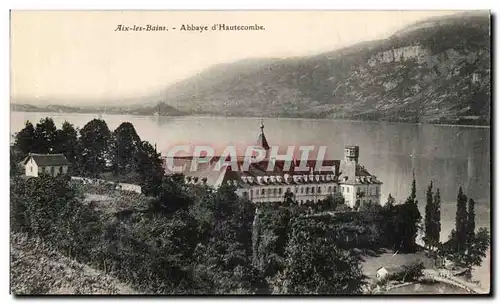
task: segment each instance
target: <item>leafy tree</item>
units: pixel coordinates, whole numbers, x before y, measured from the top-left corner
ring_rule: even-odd
[[[471,277],[472,268],[481,266],[483,260],[486,256],[487,251],[490,245],[491,241],[490,235],[488,229],[484,228],[480,228],[476,234],[469,241],[467,253],[463,255],[463,259],[461,265],[459,262],[459,266],[466,266],[467,270],[466,276]]]
[[[18,161],[19,157],[16,156],[16,152],[15,149],[11,148],[10,151],[10,176],[13,177],[20,175],[22,172],[21,166]]]
[[[162,165],[162,161],[159,153],[147,142],[143,140],[140,144],[139,148],[137,152],[135,161],[137,165],[137,173],[139,177],[139,184],[141,187],[143,193],[147,195],[157,196],[160,194],[160,190],[164,174],[164,170]]]
[[[57,140],[57,128],[52,118],[47,117],[42,119],[37,124],[34,133],[34,151],[31,152],[46,154],[49,153],[53,153],[55,149]]]
[[[109,146],[111,134],[105,121],[98,119],[94,119],[86,124],[80,131],[78,152],[79,156],[78,163],[78,169],[83,176],[92,176],[96,177],[104,171],[108,160],[110,159],[109,150]]]
[[[264,277],[274,277],[284,266],[285,249],[288,241],[288,235],[290,227],[290,222],[294,212],[294,205],[284,206],[280,204],[268,203],[264,203],[259,206],[253,229],[253,265]]]
[[[395,200],[393,196],[389,193],[386,204],[385,206],[390,207],[394,206],[395,204]]]
[[[65,155],[68,160],[71,164],[75,164],[77,156],[77,149],[78,143],[77,136],[77,132],[73,125],[66,121],[62,124],[62,128],[56,131],[56,142],[54,152],[57,153],[61,153]]]
[[[418,207],[418,202],[416,199],[416,182],[414,176],[412,183],[410,196],[407,199],[404,204],[394,206],[394,216],[392,221],[393,223],[394,235],[393,239],[394,243],[394,249],[409,252],[415,251],[417,247],[415,242],[419,228],[419,224],[421,220],[421,216]]]
[[[252,245],[252,227],[254,219],[254,207],[250,201],[240,198],[236,195],[232,186],[223,185],[208,198],[212,201],[208,205],[213,215],[213,222],[207,234],[207,242],[199,245],[195,253],[197,266],[195,274],[198,278],[198,282],[202,281],[209,282],[204,284],[201,292],[216,293],[246,293],[251,292],[257,287],[254,283],[258,275],[251,265]]]
[[[18,132],[15,136],[16,139],[14,144],[14,148],[18,151],[20,151],[20,155],[14,155],[18,157],[14,160],[19,161],[25,157],[31,152],[35,152],[35,140],[34,142],[35,135],[35,131],[34,127],[32,123],[27,120],[24,128]]]
[[[163,180],[159,190],[160,193],[158,197],[153,203],[153,210],[169,214],[174,212],[180,209],[187,209],[193,204],[194,200],[190,193],[190,186],[186,184],[184,180],[184,176],[180,174],[175,174],[166,176]]]
[[[317,205],[321,207],[322,211],[335,211],[339,205],[345,204],[345,200],[342,194],[338,192],[336,192],[332,195],[328,195],[327,198],[317,203]]]
[[[285,268],[278,277],[275,284],[275,292],[291,294],[354,294],[361,293],[365,278],[362,271],[360,258],[351,252],[338,248],[332,239],[327,235],[328,228],[324,222],[308,218],[295,218],[292,223],[291,236],[286,251],[286,264]]]
[[[135,171],[136,169],[136,157],[142,143],[133,125],[129,122],[122,122],[115,130],[112,135],[113,143],[111,150],[111,156],[113,160],[114,171],[115,175],[125,175]]]

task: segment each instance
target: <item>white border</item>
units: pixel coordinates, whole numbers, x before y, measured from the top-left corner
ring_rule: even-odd
[[[354,0],[339,2],[312,0],[296,0],[280,1],[276,0],[226,1],[219,0],[205,1],[201,0],[197,1],[185,0],[166,4],[159,1],[144,0],[136,1],[119,1],[106,3],[102,0],[54,1],[24,1],[2,0],[0,6],[1,41],[5,43],[1,49],[1,68],[2,74],[1,90],[4,101],[1,103],[0,120],[3,125],[0,141],[4,143],[4,148],[0,149],[3,173],[0,185],[2,196],[6,199],[2,200],[2,214],[0,239],[1,249],[0,254],[1,303],[10,303],[16,300],[9,293],[9,182],[9,155],[6,148],[10,138],[7,131],[10,129],[9,110],[9,9],[26,9],[30,10],[41,9],[75,10],[80,9],[109,9],[113,10],[134,9],[148,10],[157,9],[194,9],[198,10],[207,9],[213,10],[222,9],[228,10],[257,9],[278,9],[282,10],[293,9],[329,9],[346,10],[353,9],[368,10],[372,9],[379,10],[389,9],[394,10],[459,10],[492,9],[493,14],[497,12],[500,1],[488,0],[464,0],[446,1],[426,0],[410,1],[380,0],[376,1],[364,0]],[[74,301],[84,301],[93,300],[97,302],[105,303],[115,299],[103,298],[70,298]],[[285,301],[293,300],[306,301],[316,300],[325,301],[353,301],[348,299],[332,299],[328,298],[314,299],[297,299],[289,298]],[[149,298],[145,300],[169,301],[176,300],[176,298]],[[57,301],[52,298],[40,298],[31,300],[48,302]],[[500,104],[494,107],[494,117],[498,119]],[[424,299],[397,298],[393,300],[407,300],[424,301]],[[470,298],[459,299],[455,298],[444,300],[461,301],[473,300]],[[495,142],[500,142],[500,134],[495,130]],[[495,206],[496,212],[495,216],[498,222],[500,206]],[[133,302],[141,302],[145,299],[133,298],[126,299]],[[245,298],[244,301],[265,300],[262,298]],[[182,299],[189,301],[202,301],[201,297],[194,299]],[[495,277],[495,290],[498,290],[498,277]],[[494,178],[496,187],[499,177],[496,173]],[[283,298],[273,299],[266,298],[266,301],[278,301]],[[494,252],[496,266],[498,263],[497,252]],[[210,298],[211,301],[225,300],[221,298]],[[495,50],[497,45],[497,35],[495,30]],[[384,301],[386,299],[376,298],[369,300]],[[496,240],[497,229],[492,233]],[[496,77],[494,85],[498,85]],[[233,297],[226,300],[236,300]],[[496,63],[493,72],[497,68]],[[69,300],[69,298],[57,300]],[[434,301],[437,299],[425,299]],[[492,171],[498,173],[498,170]]]

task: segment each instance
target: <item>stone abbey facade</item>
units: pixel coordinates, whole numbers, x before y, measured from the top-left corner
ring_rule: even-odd
[[[376,176],[370,174],[363,166],[358,163],[359,155],[359,146],[345,146],[344,151],[344,160],[323,160],[319,171],[316,165],[316,160],[306,160],[309,171],[298,170],[299,166],[303,168],[303,164],[296,160],[288,160],[276,159],[269,156],[270,147],[264,133],[264,126],[261,124],[261,131],[258,136],[257,147],[265,150],[266,156],[264,160],[247,165],[248,171],[244,165],[244,157],[238,157],[236,169],[226,165],[216,169],[219,158],[215,157],[209,162],[198,164],[198,169],[194,172],[188,171],[194,158],[187,156],[174,157],[175,166],[184,166],[182,172],[173,172],[166,170],[167,174],[176,173],[183,173],[187,183],[202,184],[218,187],[224,184],[230,184],[236,186],[238,195],[249,198],[252,202],[283,202],[286,194],[291,195],[297,203],[317,202],[325,199],[330,195],[341,192],[347,205],[356,208],[365,203],[381,204],[381,188],[382,182],[378,180]]]

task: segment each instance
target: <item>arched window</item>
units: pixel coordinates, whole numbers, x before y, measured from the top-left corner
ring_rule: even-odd
[[[349,187],[346,187],[346,192],[349,193]]]
[[[334,186],[333,188],[333,192],[336,193],[337,191],[337,186]]]
[[[273,190],[273,195],[276,196],[277,194],[277,190],[275,187]]]
[[[304,189],[307,191],[305,191],[307,195],[309,192],[309,187],[307,187]]]
[[[289,193],[291,192],[291,189],[289,188],[287,188],[286,192]]]
[[[270,187],[267,192],[268,196],[271,196],[272,194],[272,190]]]
[[[320,194],[321,192],[321,187],[318,187],[317,189],[317,193]]]
[[[314,194],[314,187],[311,187],[311,193]]]
[[[282,188],[278,188],[278,194],[281,195],[282,193]]]
[[[261,195],[264,196],[265,194],[265,189],[262,189],[261,191]]]
[[[329,194],[332,190],[332,187],[330,185],[328,188],[328,189]]]
[[[305,193],[304,192],[304,188],[302,187],[299,189],[301,190],[301,194]]]

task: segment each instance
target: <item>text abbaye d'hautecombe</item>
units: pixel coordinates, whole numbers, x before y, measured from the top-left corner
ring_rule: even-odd
[[[196,32],[221,31],[254,31],[265,30],[264,26],[256,24],[252,25],[229,25],[223,23],[219,24],[214,24],[211,26],[205,25],[183,24],[179,27],[171,27],[170,29],[174,31],[178,29],[178,30],[183,31]],[[169,31],[168,27],[161,25],[153,25],[149,24],[145,25],[133,25],[129,26],[122,24],[118,24],[114,31],[147,31],[145,32],[154,31]]]
[[[220,24],[213,24],[210,29],[209,26],[205,25],[201,25],[183,24],[180,28],[181,31],[198,31],[200,32],[212,30],[213,31],[228,31],[226,30],[233,31],[244,31],[265,30],[264,26],[256,24],[252,25],[229,25],[222,23]]]

